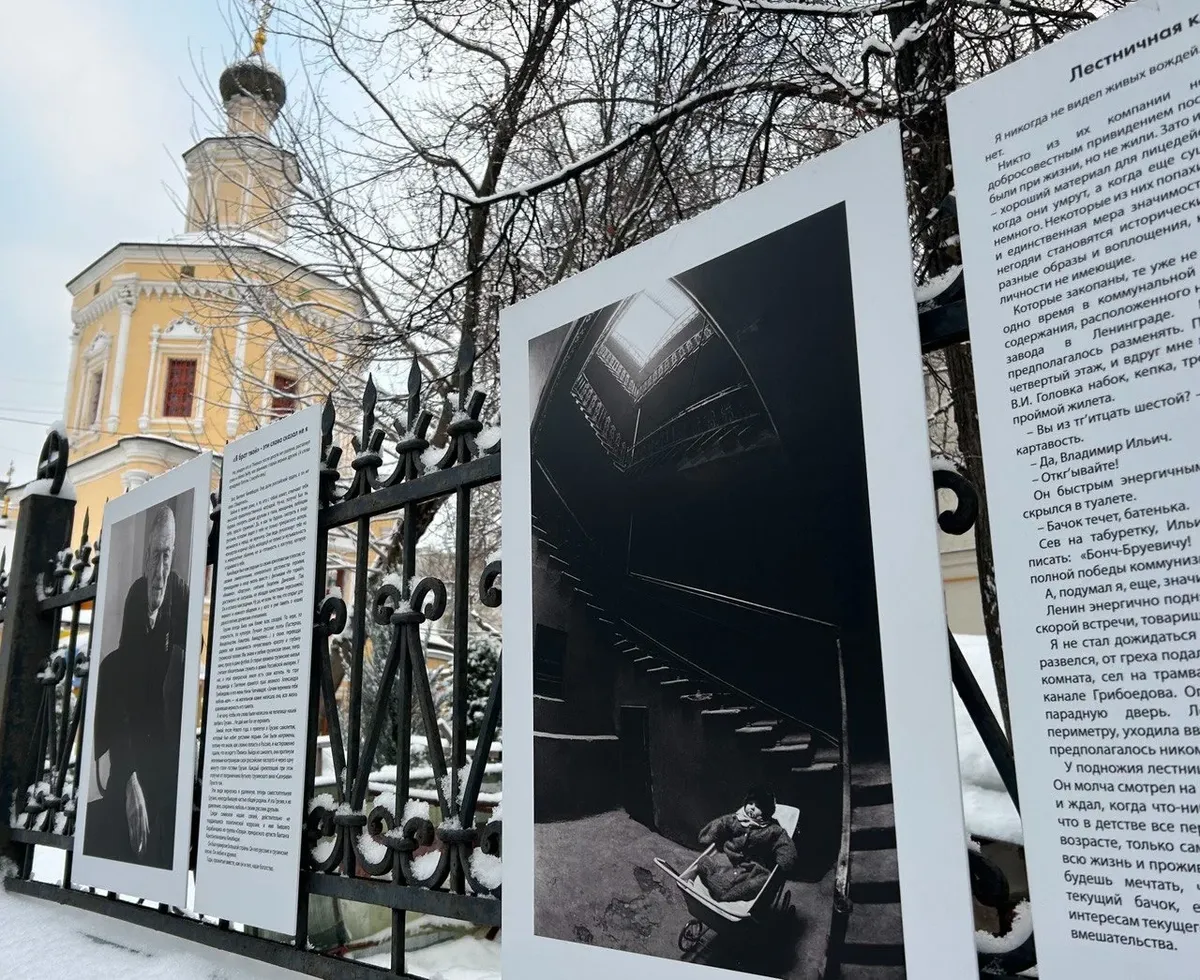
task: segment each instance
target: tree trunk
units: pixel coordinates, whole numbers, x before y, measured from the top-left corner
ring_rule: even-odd
[[[946,13],[917,40],[903,45],[896,56],[896,88],[900,95],[907,179],[914,218],[914,243],[926,275],[930,277],[944,273],[960,260],[958,245],[947,244],[955,230],[945,215],[934,218],[952,188],[949,135],[944,99],[956,86],[953,25]],[[994,571],[970,344],[962,343],[946,349],[945,355],[956,429],[957,448],[965,469],[965,474],[979,492],[979,513],[975,528],[976,558],[984,621],[1005,729],[1011,734],[1005,673],[994,581]],[[931,17],[927,4],[906,7],[889,15],[893,41],[906,29]]]

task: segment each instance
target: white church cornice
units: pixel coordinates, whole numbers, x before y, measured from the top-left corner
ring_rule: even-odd
[[[123,303],[129,303],[132,289],[134,297],[149,296],[160,298],[164,296],[183,297],[196,302],[219,301],[225,304],[233,304],[251,311],[262,308],[262,292],[270,292],[272,287],[215,280],[143,280],[131,285],[127,283],[115,283],[84,306],[72,313],[73,335]],[[358,319],[352,316],[325,313],[311,305],[287,308],[281,303],[278,313],[295,317],[307,324],[338,335],[351,335],[357,332]]]
[[[227,266],[231,259],[243,261],[247,269],[257,262],[272,279],[286,278],[290,283],[308,288],[318,288],[349,299],[352,304],[361,308],[363,300],[355,291],[284,253],[282,249],[265,240],[261,243],[224,243],[193,234],[179,236],[174,240],[156,243],[127,242],[118,244],[67,282],[67,289],[75,296],[86,286],[110,273],[124,261],[155,262],[166,265],[201,264]],[[186,238],[199,238],[191,242]]]
[[[174,318],[161,333],[162,339],[201,340],[205,339],[205,332],[195,321],[185,316]]]
[[[238,133],[204,138],[182,154],[189,175],[206,167],[243,163],[295,170],[295,154],[254,133]]]

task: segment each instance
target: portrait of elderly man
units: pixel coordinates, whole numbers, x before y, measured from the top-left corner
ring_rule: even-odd
[[[95,857],[166,869],[173,863],[189,590],[175,569],[177,534],[175,511],[169,501],[131,519],[146,522],[141,572],[125,594],[118,644],[102,660],[93,681],[97,684],[93,742],[98,787],[102,797],[89,802],[83,853]]]

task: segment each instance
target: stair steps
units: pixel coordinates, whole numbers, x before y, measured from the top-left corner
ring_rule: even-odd
[[[856,807],[852,812],[851,827],[851,845],[854,849],[869,850],[894,849],[896,845],[893,804],[889,804]]]
[[[848,918],[843,950],[843,977],[846,965],[904,967],[904,955],[902,919],[899,905],[869,906],[865,905],[852,908]]]
[[[843,962],[840,967],[840,971],[837,975],[840,980],[906,980],[907,974],[905,966],[865,964]]]
[[[869,767],[852,767],[851,778],[851,800],[853,806],[873,806],[893,803],[893,795],[890,774],[886,767]]]
[[[791,771],[796,774],[826,772],[833,771],[839,768],[839,763],[829,762],[819,762],[806,766],[794,766]]]
[[[906,973],[904,962],[903,934],[890,769],[885,765],[859,765],[851,769],[851,789],[849,895],[853,905],[848,915],[837,964],[830,974],[830,980],[904,980]]]
[[[761,737],[765,736],[769,737],[774,735],[778,724],[777,722],[752,722],[734,730],[736,734],[747,737],[756,736]]]
[[[882,850],[852,850],[850,882],[850,896],[853,901],[865,903],[898,903],[900,899],[897,854],[893,848]]]

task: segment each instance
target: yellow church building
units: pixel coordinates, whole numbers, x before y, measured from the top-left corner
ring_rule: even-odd
[[[90,512],[93,538],[106,501],[209,449],[219,456],[228,441],[298,407],[324,399],[333,375],[358,377],[364,368],[356,352],[364,312],[359,295],[288,256],[286,215],[299,175],[293,156],[271,141],[270,129],[286,99],[285,81],[262,57],[260,35],[252,55],[227,67],[218,81],[226,118],[226,132],[200,141],[183,155],[187,177],[185,232],[163,242],[120,242],[81,271],[66,284],[72,296],[70,364],[63,417],[70,440],[69,478],[78,497],[74,538],[77,542],[85,512]],[[22,488],[13,487],[10,495],[19,500]]]

